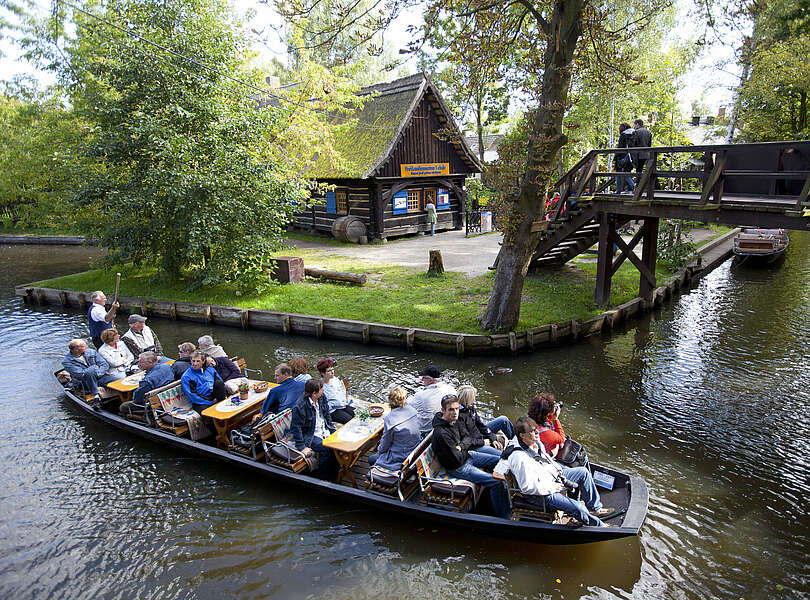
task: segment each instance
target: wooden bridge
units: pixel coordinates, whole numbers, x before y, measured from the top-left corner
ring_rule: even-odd
[[[639,297],[649,299],[656,286],[655,273],[659,219],[684,219],[707,223],[810,231],[810,141],[753,144],[636,148],[631,151],[649,156],[640,174],[635,174],[636,189],[627,195],[615,193],[615,177],[629,175],[609,170],[610,156],[627,153],[628,149],[595,150],[590,152],[556,183],[562,201],[556,204],[530,264],[531,269],[561,265],[599,242],[595,299],[599,306],[609,304],[612,274],[628,259],[640,272]],[[640,220],[642,224],[628,244],[623,240],[616,230],[631,220]],[[633,250],[642,244],[640,258]],[[613,245],[620,251],[614,259]]]

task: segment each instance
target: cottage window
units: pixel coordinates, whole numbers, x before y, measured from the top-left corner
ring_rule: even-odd
[[[336,212],[339,214],[348,214],[348,210],[347,191],[336,191]]]
[[[418,212],[421,210],[420,195],[420,190],[407,190],[407,210],[409,213],[414,212]]]

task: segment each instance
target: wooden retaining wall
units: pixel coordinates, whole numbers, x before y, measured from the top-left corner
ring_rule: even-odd
[[[713,247],[710,265],[695,261],[652,292],[650,299],[636,298],[603,313],[585,320],[574,319],[570,321],[546,325],[524,331],[490,335],[482,334],[465,334],[284,312],[205,304],[150,300],[134,297],[118,297],[121,309],[146,316],[269,331],[274,333],[344,340],[364,344],[376,344],[403,348],[409,351],[428,351],[452,354],[460,356],[529,352],[570,342],[610,330],[637,315],[661,305],[678,291],[722,263],[731,253],[730,242],[727,251],[718,252]],[[15,293],[30,304],[55,304],[87,310],[91,303],[90,293],[39,287],[27,285],[15,287]],[[729,242],[734,232],[730,232],[719,243]]]

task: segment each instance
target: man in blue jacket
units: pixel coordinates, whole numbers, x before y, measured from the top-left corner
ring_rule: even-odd
[[[147,351],[140,354],[138,358],[138,366],[147,373],[139,383],[138,387],[133,391],[132,401],[120,404],[119,412],[123,415],[134,413],[143,413],[146,408],[145,395],[146,393],[174,382],[174,373],[171,367],[165,363],[161,363],[157,354],[151,351]]]
[[[182,374],[181,383],[184,393],[191,403],[194,410],[201,414],[206,408],[228,397],[223,380],[214,368],[205,364],[206,356],[203,352],[196,351],[191,355],[190,367]]]
[[[62,366],[70,373],[72,381],[77,383],[83,388],[85,392],[93,396],[92,403],[100,402],[98,391],[98,386],[114,381],[116,377],[105,374],[109,368],[108,362],[94,350],[88,348],[85,341],[77,338],[69,342],[69,351],[62,361]]]
[[[274,377],[275,381],[278,385],[270,390],[262,405],[260,412],[253,418],[254,422],[258,420],[263,416],[270,414],[277,414],[285,409],[294,407],[298,401],[304,394],[305,382],[299,381],[292,377],[292,368],[284,362],[275,368]]]

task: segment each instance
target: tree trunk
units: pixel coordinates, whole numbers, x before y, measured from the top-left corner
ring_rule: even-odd
[[[427,271],[428,275],[432,275],[436,276],[444,274],[444,270],[442,256],[440,250],[436,249],[430,249],[429,252],[429,266]]]
[[[495,283],[486,309],[480,320],[482,329],[500,331],[513,329],[518,323],[522,290],[529,263],[538,243],[539,232],[531,233],[531,225],[542,212],[545,198],[554,176],[557,153],[567,141],[562,129],[571,77],[572,60],[582,29],[582,14],[585,0],[555,0],[552,14],[544,27],[546,35],[546,48],[544,56],[544,74],[538,106],[529,116],[532,124],[525,172],[521,182],[519,196],[504,216],[504,240],[498,256]]]
[[[485,151],[483,141],[482,109],[483,99],[483,94],[476,94],[476,105],[475,109],[476,113],[476,127],[478,139],[479,157],[482,164],[483,164]]]

